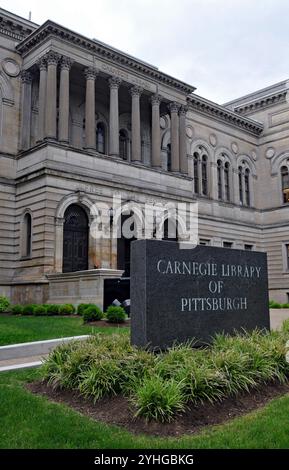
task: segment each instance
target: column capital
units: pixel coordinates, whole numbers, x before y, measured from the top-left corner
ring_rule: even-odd
[[[181,105],[179,109],[179,114],[183,116],[186,116],[186,114],[188,110],[188,106],[184,105]]]
[[[95,80],[98,74],[98,71],[92,67],[87,67],[86,69],[85,67],[84,73],[86,80]]]
[[[168,107],[171,113],[178,113],[179,109],[180,109],[180,105],[179,104],[175,102],[170,102],[172,103],[169,103]]]
[[[118,89],[122,81],[119,77],[113,76],[111,76],[108,80],[109,84],[109,87],[112,89]]]
[[[37,65],[40,70],[47,70],[47,61],[44,55],[43,57],[42,57],[37,61]]]
[[[73,60],[71,58],[64,56],[62,56],[60,60],[60,66],[61,70],[70,70],[73,63]]]
[[[151,103],[153,106],[156,105],[160,105],[161,101],[162,101],[162,97],[161,96],[157,94],[154,94],[150,97]]]
[[[132,97],[137,96],[139,97],[142,93],[143,92],[143,88],[142,88],[138,86],[133,86],[130,88],[130,92]]]
[[[32,82],[32,74],[27,70],[22,70],[20,75],[22,83],[28,83],[28,84]]]
[[[60,55],[57,53],[53,51],[49,51],[45,56],[46,62],[47,60],[47,65],[57,65],[60,59]]]

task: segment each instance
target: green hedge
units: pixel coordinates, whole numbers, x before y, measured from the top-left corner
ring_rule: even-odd
[[[136,415],[150,420],[170,421],[187,406],[202,403],[219,401],[242,392],[251,390],[265,384],[275,382],[283,383],[289,379],[289,365],[286,361],[286,343],[289,339],[289,326],[287,321],[280,332],[256,331],[232,336],[220,335],[216,336],[211,346],[203,349],[193,349],[190,343],[174,347],[163,353],[157,355],[131,346],[128,335],[96,335],[84,342],[77,341],[57,347],[49,356],[42,368],[43,376],[51,386],[74,390],[78,390],[82,395],[95,401],[103,397],[120,394],[127,396],[134,405]]]
[[[9,299],[5,296],[0,295],[0,313],[5,312],[7,311],[10,305],[10,303]]]

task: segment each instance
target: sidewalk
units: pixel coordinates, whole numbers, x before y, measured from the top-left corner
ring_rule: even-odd
[[[2,346],[0,348],[0,372],[25,368],[37,367],[41,365],[43,361],[54,348],[59,345],[68,342],[76,340],[84,340],[90,337],[87,335],[83,335],[81,336],[77,336],[32,342]]]

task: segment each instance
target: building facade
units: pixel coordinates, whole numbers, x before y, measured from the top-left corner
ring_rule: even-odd
[[[95,203],[112,204],[112,196],[117,192],[124,201],[136,202],[141,206],[148,202],[199,202],[199,243],[241,249],[267,251],[268,259],[270,297],[285,303],[289,300],[289,105],[287,98],[288,82],[282,82],[221,106],[197,95],[194,87],[163,73],[156,68],[96,40],[89,39],[51,21],[39,26],[4,10],[0,10],[0,290],[15,303],[39,302],[96,301],[102,303],[103,279],[120,276],[123,271],[129,274],[129,246],[122,240],[96,239],[90,235]]]

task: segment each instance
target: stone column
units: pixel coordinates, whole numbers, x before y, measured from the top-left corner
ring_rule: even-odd
[[[140,119],[140,96],[143,90],[139,87],[135,86],[131,88],[132,104],[131,124],[132,128],[132,151],[131,160],[135,162],[141,162],[141,142]]]
[[[171,171],[178,172],[180,171],[179,144],[179,117],[178,113],[179,109],[179,105],[177,103],[173,102],[169,104],[169,107],[171,115]]]
[[[45,123],[46,131],[45,133],[47,138],[56,139],[57,137],[57,66],[59,59],[59,55],[51,50],[46,56],[47,62],[47,76],[46,97],[46,101],[45,105],[46,111],[46,116]]]
[[[40,71],[39,86],[38,110],[38,128],[37,141],[42,141],[45,136],[45,108],[46,98],[47,76],[47,63],[45,58],[43,57],[37,63]]]
[[[95,82],[97,74],[96,70],[90,67],[85,69],[86,85],[86,92],[85,115],[85,145],[86,149],[95,150],[96,146],[96,139],[95,116]]]
[[[188,160],[187,155],[186,134],[186,115],[187,109],[184,105],[180,107],[179,116],[179,143],[180,165],[180,169],[181,173],[186,174],[188,174]]]
[[[110,95],[110,103],[109,126],[109,155],[119,156],[119,108],[118,91],[121,81],[118,77],[112,77],[109,79]]]
[[[161,144],[160,133],[160,98],[158,94],[156,94],[151,97],[152,111],[152,166],[156,168],[161,168],[161,159],[160,148]]]
[[[31,91],[32,77],[30,72],[23,70],[21,73],[22,88],[21,89],[21,124],[20,147],[21,150],[25,150],[30,147],[31,125]]]
[[[68,144],[69,140],[69,74],[72,63],[71,59],[67,57],[62,57],[60,63],[60,83],[59,106],[59,119],[58,138],[60,142]]]

